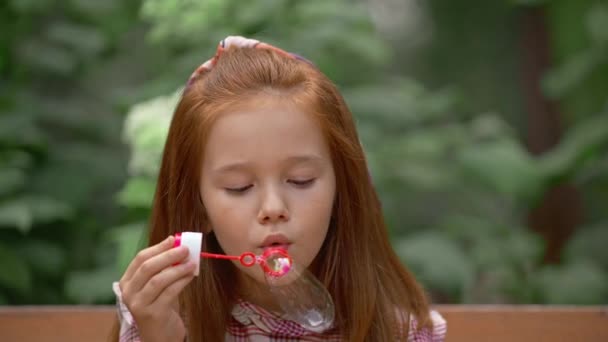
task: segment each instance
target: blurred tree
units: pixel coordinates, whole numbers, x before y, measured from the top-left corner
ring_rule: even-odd
[[[50,1],[9,1],[0,5],[0,251],[0,289],[0,303],[110,303],[113,299],[109,282],[117,279],[142,243],[165,136],[179,90],[194,68],[212,55],[219,40],[228,35],[240,34],[266,41],[309,58],[339,85],[356,119],[397,252],[430,291],[436,301],[472,303],[605,303],[608,299],[608,256],[603,246],[608,237],[605,204],[608,199],[608,98],[606,94],[606,1],[526,1],[494,2],[471,0],[457,2],[401,0],[290,1],[182,0],[105,1],[73,0],[63,3]],[[549,70],[539,70],[528,84],[543,87],[534,95],[559,107],[562,133],[541,156],[529,152],[525,146],[529,108],[525,91],[524,15],[539,8],[545,13],[548,51],[553,58]],[[561,263],[549,266],[542,263],[547,243],[525,225],[528,212],[539,205],[548,190],[567,182],[579,190],[585,215],[580,227],[559,254]],[[131,148],[128,159],[120,140]]]
[[[522,18],[511,6],[477,1],[455,4],[434,1],[431,7],[416,7],[424,18],[419,25],[431,25],[436,44],[422,41],[413,49],[400,48],[400,39],[394,35],[385,41],[374,34],[370,19],[362,12],[344,10],[353,2],[339,1],[328,4],[313,1],[302,4],[289,1],[268,1],[249,6],[234,6],[230,1],[218,2],[208,1],[186,11],[187,2],[146,0],[142,13],[153,22],[152,37],[160,43],[181,46],[180,56],[193,55],[184,75],[213,52],[217,41],[228,34],[241,34],[272,42],[310,58],[340,86],[356,116],[363,141],[397,249],[403,259],[431,290],[436,299],[446,302],[494,302],[581,303],[600,302],[607,297],[606,269],[579,249],[564,267],[549,268],[542,265],[545,243],[526,228],[526,213],[541,202],[543,194],[557,184],[601,168],[608,136],[608,120],[605,115],[593,115],[580,121],[565,134],[561,142],[548,154],[538,158],[529,153],[521,142],[524,135],[524,101],[518,93],[519,79],[513,76],[520,70],[516,21]],[[152,113],[169,113],[177,99],[173,96],[144,102],[131,110],[126,127],[129,144],[133,147],[132,163],[146,159],[151,154],[158,154],[162,133],[155,124],[169,118]],[[156,161],[135,173],[121,194],[124,204],[133,207],[147,207],[149,199],[140,197],[142,185],[152,194],[156,166]],[[406,77],[406,73],[417,75],[431,84],[451,84],[433,91]],[[574,287],[557,285],[552,282],[574,274],[580,279]],[[463,79],[446,79],[446,75],[456,75],[470,67],[477,67]],[[391,28],[381,11],[372,9],[377,21]],[[402,57],[424,72],[407,72]],[[485,27],[496,28],[482,32],[474,18],[483,18]],[[204,37],[213,37],[209,43],[201,44],[200,35],[193,32],[205,32]],[[129,226],[131,237],[144,224]],[[141,141],[155,136],[157,143],[145,145]],[[497,21],[508,24],[502,30],[491,24]],[[501,57],[501,67],[496,69],[493,57]],[[507,115],[495,112],[494,108],[513,111]],[[425,32],[429,27],[410,28],[415,32]],[[430,56],[424,61],[411,55]],[[374,1],[371,6],[381,6],[383,1]],[[443,62],[449,54],[454,63]],[[584,272],[573,265],[584,265]],[[122,268],[128,260],[126,256],[121,263]],[[467,43],[467,36],[477,38]],[[463,42],[472,46],[462,48]]]
[[[113,250],[101,243],[105,229],[124,219],[113,198],[126,177],[127,148],[119,139],[123,118],[122,112],[136,100],[149,96],[142,93],[141,86],[148,78],[147,74],[162,64],[162,52],[154,52],[140,42],[145,32],[145,25],[138,21],[139,1],[15,1],[3,1],[0,5],[0,267],[0,303],[17,304],[83,303],[98,300],[100,292],[107,299],[107,283],[119,275],[113,264]]]

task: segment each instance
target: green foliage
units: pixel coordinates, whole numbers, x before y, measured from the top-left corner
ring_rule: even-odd
[[[346,2],[340,1],[330,3],[317,1],[298,3],[277,0],[237,6],[232,1],[200,3],[184,11],[187,1],[144,1],[142,14],[153,22],[151,37],[157,43],[181,45],[187,57],[192,50],[198,54],[206,46],[203,56],[211,56],[216,43],[226,32],[251,36],[274,43],[310,58],[339,85],[356,117],[375,183],[381,195],[397,253],[439,300],[450,302],[581,303],[599,303],[606,298],[606,257],[601,248],[582,252],[598,232],[581,233],[566,253],[567,263],[559,266],[543,266],[544,241],[524,227],[523,221],[528,210],[537,204],[545,190],[562,181],[572,181],[583,184],[595,181],[608,144],[608,125],[605,114],[597,112],[573,125],[557,148],[540,158],[532,156],[521,144],[516,129],[495,111],[471,114],[461,109],[469,107],[459,88],[452,87],[431,91],[412,79],[384,72],[392,51],[374,33],[367,18],[356,11],[345,11]],[[176,94],[152,99],[134,107],[127,118],[126,131],[131,149],[132,177],[120,194],[122,203],[132,208],[148,208],[157,162],[173,105]],[[566,66],[548,75],[546,82],[548,92],[556,96],[564,89],[584,80],[582,76],[561,76],[572,72]],[[601,37],[599,19],[593,18],[590,30]],[[125,235],[131,234],[145,223],[137,221]],[[130,237],[131,245],[122,249],[133,249],[138,240]],[[347,60],[337,53],[348,51]],[[593,64],[577,68],[593,70]],[[360,78],[352,75],[356,67],[359,74]],[[194,32],[205,32],[204,38]],[[333,49],[338,41],[341,49]]]
[[[70,217],[72,212],[72,208],[66,204],[49,198],[30,196],[24,196],[5,201],[0,207],[0,226],[9,227],[14,227],[26,234],[32,227],[36,223],[40,224],[54,221],[60,219],[65,219]]]
[[[107,302],[112,299],[108,284],[117,277],[115,273],[96,271],[114,267],[112,240],[106,237],[106,230],[120,222],[124,214],[115,202],[116,195],[126,176],[127,148],[119,139],[123,118],[122,112],[141,96],[134,92],[145,79],[142,75],[163,55],[145,60],[136,56],[150,51],[146,46],[138,47],[136,52],[123,46],[132,46],[142,39],[144,24],[137,21],[138,3],[131,1],[103,1],[73,0],[68,2],[46,1],[7,1],[0,5],[0,228],[2,275],[0,279],[0,302],[8,304],[51,304],[89,302]],[[92,286],[93,282],[98,284],[99,292]]]
[[[4,287],[26,294],[32,290],[33,285],[31,272],[26,262],[21,259],[12,249],[4,245],[0,245],[0,262],[2,265],[2,271],[0,277],[0,284]]]
[[[605,89],[608,85],[608,81],[605,76],[608,72],[608,43],[607,34],[608,30],[606,17],[608,12],[608,3],[601,1],[588,0],[573,2],[561,0],[555,0],[547,8],[547,16],[548,26],[552,33],[553,53],[557,66],[546,75],[543,85],[546,94],[560,100],[561,108],[565,114],[563,119],[569,124],[601,111],[607,105]]]
[[[87,304],[91,304],[97,302],[101,302],[108,299],[108,286],[111,286],[111,281],[116,281],[120,279],[120,274],[114,265],[110,264],[103,267],[96,268],[92,270],[80,271],[75,271],[71,273],[67,280],[65,290],[69,298],[80,303]]]
[[[608,270],[608,249],[605,247],[608,240],[608,222],[601,222],[601,223],[584,227],[573,238],[565,250],[565,259],[572,264],[578,260],[583,260],[587,262],[594,263]]]
[[[143,177],[133,178],[129,179],[124,188],[118,195],[118,202],[122,205],[132,208],[141,208],[150,209],[152,198],[154,194],[155,186],[153,180]]]
[[[132,151],[131,158],[129,162],[129,171],[131,175],[154,177],[157,173],[166,136],[168,132],[169,126],[173,111],[177,103],[181,91],[177,91],[170,96],[161,96],[151,100],[145,101],[134,106],[130,110],[127,115],[123,131],[123,138],[129,145]]]
[[[125,271],[132,260],[137,251],[145,246],[143,238],[146,237],[141,233],[145,228],[145,224],[141,223],[135,223],[118,227],[109,232],[109,239],[114,242],[117,247],[117,259],[118,269],[121,273]]]
[[[432,37],[426,43],[412,47],[397,33],[392,44],[379,35],[369,13],[374,4],[359,1],[219,0],[70,1],[63,3],[48,1],[9,1],[0,6],[0,265],[0,304],[59,303],[111,303],[111,282],[118,279],[143,242],[163,146],[180,89],[194,68],[212,56],[218,41],[228,35],[242,35],[266,41],[308,58],[337,83],[353,111],[397,253],[439,302],[601,304],[608,300],[608,264],[605,205],[608,200],[608,103],[607,5],[600,1],[513,1],[503,3],[469,0],[471,11],[454,11],[456,3],[435,1],[420,7],[429,20],[420,22],[415,35]],[[514,39],[513,10],[541,5],[546,12],[557,65],[544,77],[543,90],[563,106],[567,130],[558,146],[540,158],[530,155],[521,142],[523,109],[514,73],[517,69]],[[544,240],[525,227],[526,216],[547,189],[563,182],[573,183],[583,192],[588,218],[566,247],[561,265],[543,266]]]
[[[591,305],[601,303],[605,303],[608,298],[608,289],[606,285],[608,281],[608,277],[603,269],[598,266],[598,264],[590,261],[583,261],[556,266],[548,266],[540,270],[535,280],[537,285],[540,290],[539,293],[543,302],[551,304],[570,304]]]
[[[417,276],[418,280],[422,282],[435,291],[442,293],[447,298],[463,299],[459,297],[468,292],[474,281],[474,269],[470,263],[468,257],[461,248],[456,245],[446,237],[436,232],[421,232],[410,236],[396,243],[395,247],[400,257],[411,269]]]

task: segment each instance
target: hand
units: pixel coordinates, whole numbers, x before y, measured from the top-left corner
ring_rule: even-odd
[[[185,246],[173,247],[175,237],[171,236],[158,244],[140,251],[127,268],[119,283],[121,289],[123,300],[136,321],[142,341],[148,342],[161,341],[183,341],[186,334],[185,326],[179,314],[178,295],[193,278],[196,265],[192,263],[184,263],[188,258],[188,250]],[[181,263],[176,266],[171,266],[177,263]]]

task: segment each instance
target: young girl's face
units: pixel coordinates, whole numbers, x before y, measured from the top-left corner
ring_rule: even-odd
[[[312,115],[281,99],[266,95],[238,107],[242,109],[222,113],[213,125],[206,144],[202,169],[200,193],[217,240],[226,254],[233,255],[249,252],[261,255],[267,247],[280,246],[286,248],[293,259],[301,267],[308,267],[318,253],[327,234],[335,195],[335,177],[329,149],[320,128]],[[259,266],[243,267],[236,261],[235,265],[259,282],[264,282],[264,275]]]

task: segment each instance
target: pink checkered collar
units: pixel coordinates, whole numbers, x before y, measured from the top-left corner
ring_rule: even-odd
[[[312,335],[320,335],[321,333],[311,331],[303,327],[299,323],[282,318],[277,314],[246,301],[239,299],[233,308],[231,313],[233,318],[242,325],[247,326],[253,325],[265,332],[270,334],[283,335],[287,334],[288,336],[297,337]]]

